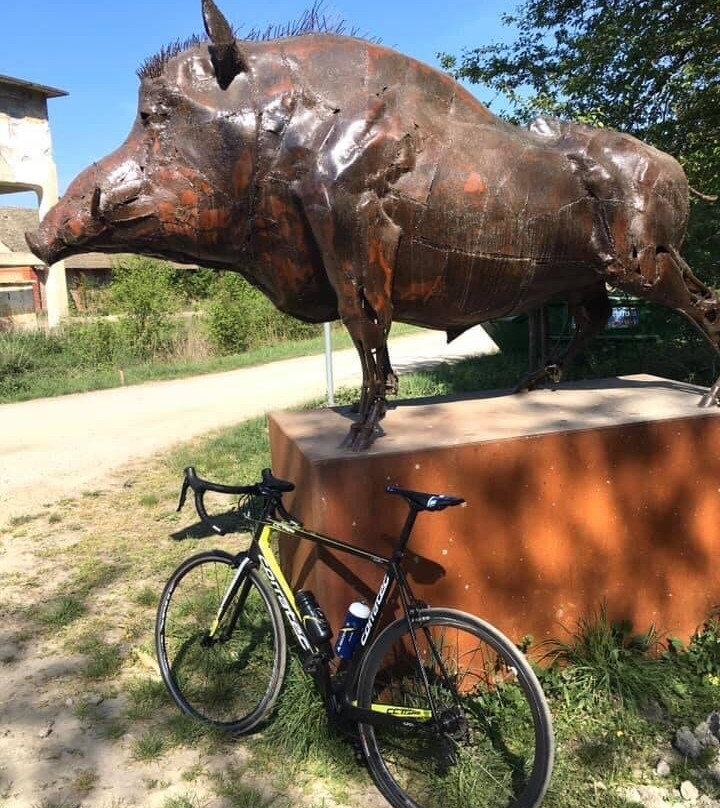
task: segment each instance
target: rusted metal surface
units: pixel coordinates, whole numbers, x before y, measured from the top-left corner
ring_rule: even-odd
[[[344,538],[370,551],[389,553],[407,512],[403,501],[384,492],[388,484],[465,497],[468,506],[418,515],[404,566],[417,595],[431,604],[461,608],[488,620],[516,641],[531,633],[537,642],[549,637],[566,638],[580,617],[587,618],[605,599],[612,619],[631,619],[638,632],[654,623],[660,632],[688,638],[717,603],[717,524],[720,517],[720,413],[696,408],[697,388],[651,377],[634,377],[622,386],[611,380],[536,392],[533,396],[472,397],[466,400],[392,409],[387,436],[361,455],[336,448],[347,422],[337,411],[272,413],[269,421],[274,473],[297,482],[297,491],[287,497],[290,509],[308,527]],[[304,543],[282,540],[282,564],[296,588],[312,589],[336,631],[350,602],[361,597],[371,602],[383,574],[374,565]]]
[[[625,134],[541,118],[524,130],[500,120],[446,74],[375,43],[353,37],[317,33],[265,41],[238,41],[212,0],[202,0],[209,43],[195,42],[175,56],[172,49],[147,63],[141,85],[138,117],[126,142],[117,151],[82,172],[28,243],[48,264],[81,251],[137,252],[241,272],[283,311],[312,323],[342,318],[359,352],[364,377],[359,419],[350,434],[355,446],[365,447],[377,433],[387,394],[396,384],[386,345],[393,319],[447,331],[449,339],[484,320],[531,310],[550,298],[568,301],[578,331],[558,366],[566,364],[606,322],[609,311],[605,283],[683,311],[696,322],[718,350],[718,300],[695,276],[679,254],[688,218],[688,186],[682,167],[671,157]],[[524,386],[540,381],[542,370]]]

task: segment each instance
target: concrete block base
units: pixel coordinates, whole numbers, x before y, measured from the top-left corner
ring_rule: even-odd
[[[720,579],[716,563],[720,546],[720,412],[696,407],[703,389],[646,375],[564,385],[519,396],[495,393],[403,403],[389,412],[384,424],[388,433],[363,454],[340,448],[351,421],[346,409],[273,413],[269,421],[274,473],[295,482],[298,490],[287,498],[291,511],[311,528],[387,554],[405,519],[405,501],[384,491],[389,482],[416,490],[464,496],[468,506],[419,515],[405,566],[416,594],[430,603],[464,609],[491,621],[516,640],[529,633],[537,640],[559,636],[606,600],[611,618],[630,618],[638,631],[654,623],[660,631],[687,638],[720,599]],[[350,601],[377,589],[383,573],[378,567],[310,545],[283,540],[280,558],[296,588],[312,588],[336,630]]]

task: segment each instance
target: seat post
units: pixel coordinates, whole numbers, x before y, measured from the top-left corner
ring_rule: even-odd
[[[403,557],[412,530],[419,510],[411,504],[409,504],[409,511],[404,525],[397,543],[394,556]]]

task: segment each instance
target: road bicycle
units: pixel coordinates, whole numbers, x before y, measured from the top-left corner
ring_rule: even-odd
[[[206,491],[239,496],[237,517],[253,526],[250,548],[235,555],[219,550],[198,553],[181,564],[168,580],[157,611],[156,646],[162,677],[173,699],[185,713],[235,734],[249,733],[268,717],[281,691],[287,659],[287,643],[283,616],[297,642],[297,654],[319,690],[329,719],[352,736],[380,793],[396,808],[529,808],[540,805],[551,777],[554,745],[551,718],[540,684],[522,652],[496,628],[474,616],[449,608],[432,608],[414,596],[401,564],[417,514],[461,505],[462,498],[388,487],[387,492],[404,497],[409,507],[407,519],[389,558],[310,530],[286,511],[281,495],[294,489],[293,483],[277,479],[266,468],[259,483],[245,486],[224,485],[202,480],[192,467],[186,469],[178,511],[192,488],[198,516],[213,533],[223,535],[226,531],[209,517],[204,500]],[[332,631],[313,595],[291,590],[273,550],[274,534],[314,542],[333,551],[350,554],[380,567],[385,573],[372,605],[350,611],[334,648],[330,640]],[[403,615],[383,626],[392,615],[391,594],[395,595]]]

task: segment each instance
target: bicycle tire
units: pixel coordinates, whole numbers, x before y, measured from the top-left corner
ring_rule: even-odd
[[[167,582],[158,606],[155,635],[157,657],[163,681],[174,701],[184,713],[234,734],[244,734],[257,726],[273,708],[283,683],[287,654],[287,642],[281,614],[273,593],[254,567],[248,564],[238,577],[240,559],[222,551],[214,550],[195,555],[181,564]],[[227,637],[217,642],[210,637],[210,629],[229,586],[237,578],[234,597],[228,605],[221,628]],[[247,595],[242,610],[236,607],[244,587]]]
[[[443,732],[430,722],[421,730],[359,724],[360,739],[372,778],[383,795],[396,808],[534,808],[541,803],[551,777],[554,752],[552,721],[540,684],[522,653],[494,627],[471,615],[449,609],[422,609],[412,619],[431,692],[444,721]],[[373,643],[366,656],[358,678],[357,698],[359,706],[366,709],[382,704],[425,709],[429,718],[429,702],[405,617],[389,625]],[[434,657],[428,635],[433,639],[448,676],[443,675],[442,666]],[[447,678],[452,679],[459,696],[459,707]]]

